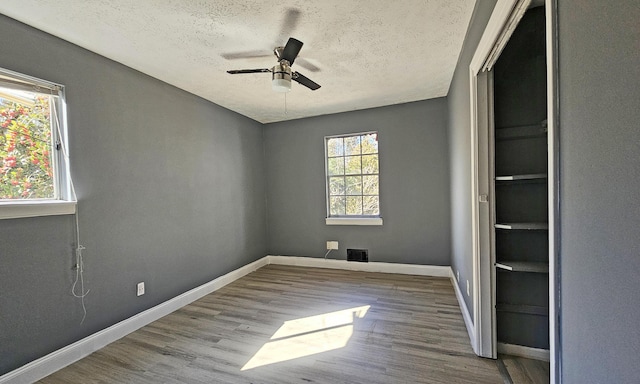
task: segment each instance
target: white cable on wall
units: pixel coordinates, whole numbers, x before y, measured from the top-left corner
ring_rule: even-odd
[[[72,286],[71,292],[73,296],[80,299],[83,311],[83,316],[81,320],[80,324],[83,324],[87,314],[84,298],[86,297],[90,290],[85,291],[84,284],[84,279],[83,275],[84,269],[82,251],[86,248],[80,244],[80,236],[78,220],[78,209],[76,206],[76,210],[75,217],[77,246],[76,249],[76,275],[75,280]],[[80,284],[80,294],[76,293],[76,287],[79,280]]]
[[[87,315],[87,311],[84,298],[89,294],[90,290],[85,291],[83,274],[84,270],[84,265],[82,251],[86,248],[81,244],[79,222],[79,208],[77,204],[74,216],[75,226],[76,250],[75,248],[76,263],[75,267],[76,271],[75,279],[71,289],[71,292],[73,296],[80,299],[83,312],[83,316],[80,323],[82,325]],[[69,158],[60,128],[60,122],[55,105],[53,102],[52,107],[53,114],[56,122],[56,129],[58,136],[59,143],[66,165],[70,167]],[[69,181],[71,196],[77,203],[77,197],[74,185],[70,175],[68,177]],[[80,292],[76,293],[76,288],[79,284]]]

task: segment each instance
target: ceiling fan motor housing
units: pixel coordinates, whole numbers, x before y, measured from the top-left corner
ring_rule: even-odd
[[[291,86],[292,72],[288,62],[286,60],[282,60],[279,64],[275,65],[272,69],[272,87],[274,91],[279,92],[288,92],[291,90]]]

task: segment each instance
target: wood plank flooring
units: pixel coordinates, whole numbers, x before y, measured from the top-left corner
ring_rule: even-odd
[[[548,362],[507,355],[499,355],[498,358],[503,361],[503,363],[513,384],[550,384],[550,365]]]
[[[428,277],[269,265],[121,339],[44,379],[40,383],[233,383],[272,384],[295,383],[504,383],[495,361],[477,357],[471,349],[466,329],[449,279]]]

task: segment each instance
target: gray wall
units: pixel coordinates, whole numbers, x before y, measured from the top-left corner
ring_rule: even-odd
[[[0,67],[20,72],[66,85],[69,123],[71,168],[79,199],[79,220],[85,259],[88,315],[83,325],[80,302],[72,297],[74,228],[72,215],[0,221],[0,375],[261,257],[267,253],[263,149],[263,129],[260,124],[128,68],[0,15]],[[145,281],[147,294],[136,298],[136,282]]]
[[[449,173],[446,125],[447,110],[446,100],[442,98],[425,101],[270,124],[265,127],[265,148],[267,167],[267,192],[270,254],[321,257],[326,253],[326,240],[338,240],[340,249],[329,254],[331,258],[346,259],[346,248],[368,248],[370,261],[440,265],[450,265]],[[384,226],[326,226],[325,221],[326,214],[325,191],[324,136],[369,131],[379,131],[381,213],[384,219]]]
[[[560,145],[561,248],[560,253],[562,296],[562,333],[563,383],[637,383],[640,376],[640,214],[640,3],[636,0],[620,0],[613,2],[590,0],[559,0],[559,43]]]
[[[449,158],[451,170],[451,216],[452,248],[451,264],[454,272],[460,271],[460,281],[459,286],[462,292],[466,292],[466,279],[473,288],[472,264],[471,219],[471,203],[470,192],[471,188],[470,127],[470,100],[469,77],[469,65],[497,0],[479,0],[476,4],[465,40],[452,81],[447,99],[449,110],[448,126],[449,130]],[[472,299],[473,291],[470,296],[463,295],[468,309],[472,313]]]
[[[0,220],[0,375],[266,254],[323,256],[326,240],[340,240],[341,251],[331,256],[344,258],[345,247],[369,247],[372,260],[427,264],[449,264],[460,271],[462,281],[471,278],[468,65],[496,0],[478,0],[448,98],[274,124],[262,129],[259,124],[120,65],[0,16],[0,66],[67,85],[73,177],[79,194],[80,224],[85,252],[88,318],[79,326],[82,313],[79,302],[71,296],[74,235],[72,216]],[[567,383],[635,383],[640,375],[640,327],[640,295],[636,293],[640,274],[640,205],[637,192],[640,188],[640,86],[640,28],[640,6],[636,0],[621,0],[615,3],[592,0],[567,0],[559,3],[560,110],[562,335],[563,381]],[[323,135],[379,129],[384,227],[341,227],[325,225]],[[148,294],[135,298],[135,283],[145,280]],[[265,232],[265,192],[268,199],[269,246]]]

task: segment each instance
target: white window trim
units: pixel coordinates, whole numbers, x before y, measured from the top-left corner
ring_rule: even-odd
[[[52,158],[56,168],[56,199],[12,200],[0,200],[0,220],[57,215],[68,215],[75,214],[77,209],[77,201],[71,180],[68,157],[67,159],[62,151]],[[19,89],[23,89],[33,92],[41,92],[47,94],[56,95],[59,99],[60,109],[58,132],[54,133],[65,149],[68,140],[65,92],[63,85],[2,68],[0,68],[0,74],[19,80],[11,86]],[[11,80],[4,79],[5,82],[11,82]],[[26,83],[21,85],[20,81]]]
[[[33,217],[57,215],[68,215],[76,213],[76,207],[77,203],[74,201],[52,200],[31,201],[27,200],[23,201],[0,202],[0,219],[11,219]]]
[[[325,153],[324,151],[325,171],[325,178],[326,212],[325,225],[366,226],[383,226],[383,220],[381,216],[367,217],[369,216],[363,217],[354,216],[342,217],[336,216],[330,217],[329,214],[330,209],[329,206],[329,196],[327,180],[328,180],[327,147],[327,139],[351,136],[363,135],[375,133],[378,134],[378,131],[367,131],[363,132],[359,132],[346,134],[332,135],[324,137]],[[380,154],[378,150],[378,160]],[[380,173],[378,173],[378,177],[380,177]],[[378,193],[378,199],[380,196]]]
[[[346,225],[369,226],[379,226],[383,225],[383,221],[382,217],[326,217],[326,225]]]

